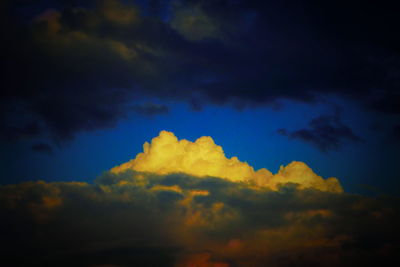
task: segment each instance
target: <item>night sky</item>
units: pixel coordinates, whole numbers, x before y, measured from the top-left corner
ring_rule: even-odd
[[[399,204],[400,122],[400,27],[398,7],[390,1],[369,2],[361,1],[159,0],[51,0],[3,0],[0,4],[1,55],[0,126],[0,206],[1,266],[176,266],[180,267],[245,266],[335,266],[382,265],[398,257],[400,232]]]

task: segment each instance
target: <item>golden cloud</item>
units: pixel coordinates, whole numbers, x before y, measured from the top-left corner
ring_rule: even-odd
[[[216,145],[211,137],[205,136],[199,138],[194,142],[186,140],[178,140],[176,136],[171,132],[165,131],[161,131],[158,137],[153,138],[151,143],[146,142],[143,146],[144,151],[128,162],[113,168],[110,171],[116,174],[127,170],[132,170],[140,172],[148,172],[162,175],[174,173],[183,173],[199,177],[205,177],[209,176],[223,178],[235,182],[246,182],[251,183],[259,187],[268,187],[277,191],[280,184],[293,183],[298,184],[300,189],[311,188],[331,192],[344,192],[338,180],[332,177],[327,179],[324,179],[314,173],[312,169],[302,162],[295,161],[280,169],[278,173],[274,175],[268,170],[264,168],[255,171],[253,167],[246,162],[241,162],[237,157],[227,158],[221,146]]]

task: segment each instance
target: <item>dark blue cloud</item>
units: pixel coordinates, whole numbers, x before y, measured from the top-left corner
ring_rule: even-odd
[[[293,131],[289,131],[283,128],[278,130],[278,133],[282,135],[287,136],[292,139],[297,139],[313,145],[320,150],[324,152],[327,152],[331,150],[337,150],[341,148],[346,142],[359,142],[363,140],[353,133],[352,129],[342,123],[340,118],[339,113],[337,113],[333,115],[323,115],[313,119],[309,123],[308,127],[301,129]]]
[[[337,1],[321,5],[309,0],[301,3],[260,1],[181,1],[175,2],[137,1],[136,5],[123,1],[37,1],[6,1],[2,10],[1,34],[9,40],[3,43],[2,99],[9,112],[2,112],[1,117],[17,116],[30,118],[27,124],[36,123],[42,132],[58,140],[72,139],[76,133],[111,127],[130,113],[132,103],[151,97],[166,100],[188,101],[196,109],[208,104],[229,105],[239,108],[264,105],[275,105],[281,98],[311,103],[319,100],[319,96],[327,93],[350,98],[376,110],[388,113],[398,113],[399,68],[398,64],[400,39],[397,33],[397,14],[391,5]],[[5,132],[13,131],[13,126],[6,122],[3,127]]]

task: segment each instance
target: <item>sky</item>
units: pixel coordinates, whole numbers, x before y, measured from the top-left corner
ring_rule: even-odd
[[[125,0],[53,1],[4,0],[0,5],[2,43],[0,109],[0,213],[9,218],[0,224],[3,230],[13,228],[4,240],[10,242],[9,260],[18,259],[18,240],[24,240],[23,252],[33,256],[32,244],[39,243],[40,256],[32,257],[32,262],[50,264],[60,263],[69,252],[74,255],[68,264],[80,262],[84,266],[131,266],[138,262],[152,266],[271,266],[303,265],[330,266],[378,263],[385,254],[388,259],[399,245],[388,236],[393,235],[399,193],[400,125],[400,41],[397,8],[392,2],[367,3],[360,1],[324,1],[192,0]],[[108,226],[121,227],[114,235],[96,234]],[[65,235],[63,231],[82,236],[81,244]],[[105,224],[103,211],[116,217]],[[165,226],[148,223],[153,220],[161,221]],[[128,222],[134,224],[135,231],[129,232]],[[375,236],[369,233],[374,227],[379,229]],[[266,215],[259,214],[267,208],[273,209]],[[361,221],[366,227],[355,231]],[[286,250],[291,257],[281,259]],[[98,257],[104,250],[109,257]],[[128,231],[129,239],[120,239]],[[285,240],[275,246],[273,240]],[[151,261],[146,255],[158,255]],[[53,242],[60,246],[54,248],[48,245]],[[257,245],[267,249],[257,252]],[[121,252],[124,259],[116,260]],[[84,222],[76,222],[83,215]]]

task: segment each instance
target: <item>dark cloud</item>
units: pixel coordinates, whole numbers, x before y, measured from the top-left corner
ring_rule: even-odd
[[[1,44],[2,58],[2,104],[8,112],[1,111],[3,117],[17,116],[25,123],[36,123],[42,132],[60,140],[72,138],[76,133],[115,126],[119,119],[129,116],[131,104],[142,102],[144,98],[170,99],[188,101],[196,109],[210,103],[221,105],[228,104],[240,108],[259,105],[273,105],[280,98],[306,102],[318,101],[317,95],[328,93],[348,97],[369,107],[387,113],[398,113],[400,37],[397,33],[398,23],[396,9],[392,4],[339,1],[321,4],[309,0],[300,4],[285,0],[278,3],[267,1],[164,1],[137,1],[137,6],[115,0],[98,1],[6,1],[2,10],[1,33],[8,39]],[[9,123],[5,123],[2,130],[6,133],[20,131]],[[22,120],[28,113],[31,121]]]
[[[4,107],[1,114],[6,122],[4,131],[16,135],[18,131],[8,121],[18,115],[19,120],[28,114],[43,132],[48,133],[57,140],[71,139],[77,132],[113,127],[119,119],[124,118],[131,110],[132,103],[139,99],[150,89],[157,89],[163,79],[164,71],[163,60],[165,52],[162,44],[158,45],[157,38],[164,38],[169,30],[160,22],[141,17],[136,7],[124,5],[118,1],[98,1],[96,5],[86,8],[67,8],[58,10],[43,8],[39,13],[35,13],[28,25],[21,25],[9,18],[8,25],[20,25],[17,29],[9,28],[5,29],[11,40],[4,45],[5,56],[4,62],[2,102]],[[147,92],[146,96],[158,97],[157,93]]]
[[[325,115],[315,118],[309,122],[308,128],[305,128],[289,132],[288,130],[284,129],[279,129],[277,132],[282,135],[287,136],[293,139],[297,139],[309,143],[313,145],[322,151],[327,152],[331,150],[336,150],[342,147],[345,142],[359,142],[363,140],[360,137],[356,136],[350,128],[342,123],[339,113],[332,115]]]
[[[27,266],[43,265],[56,266],[92,266],[97,265],[130,266],[204,266],[281,266],[344,266],[384,264],[396,259],[399,246],[399,220],[398,199],[386,197],[372,198],[344,193],[332,193],[309,189],[300,190],[293,184],[284,185],[277,191],[255,188],[250,184],[230,182],[219,178],[196,178],[184,174],[158,175],[129,171],[118,174],[106,173],[93,184],[79,183],[57,183],[31,182],[0,187],[0,228],[2,239],[2,261]]]
[[[37,137],[41,131],[37,123],[33,122],[29,122],[31,123],[24,124],[17,126],[13,126],[13,123],[5,124],[3,123],[0,127],[0,136],[5,139],[13,142],[16,141],[23,139],[27,139],[35,137]]]
[[[53,150],[51,146],[45,143],[37,143],[31,146],[32,150],[36,151],[37,152],[45,153],[50,154],[54,151]]]

